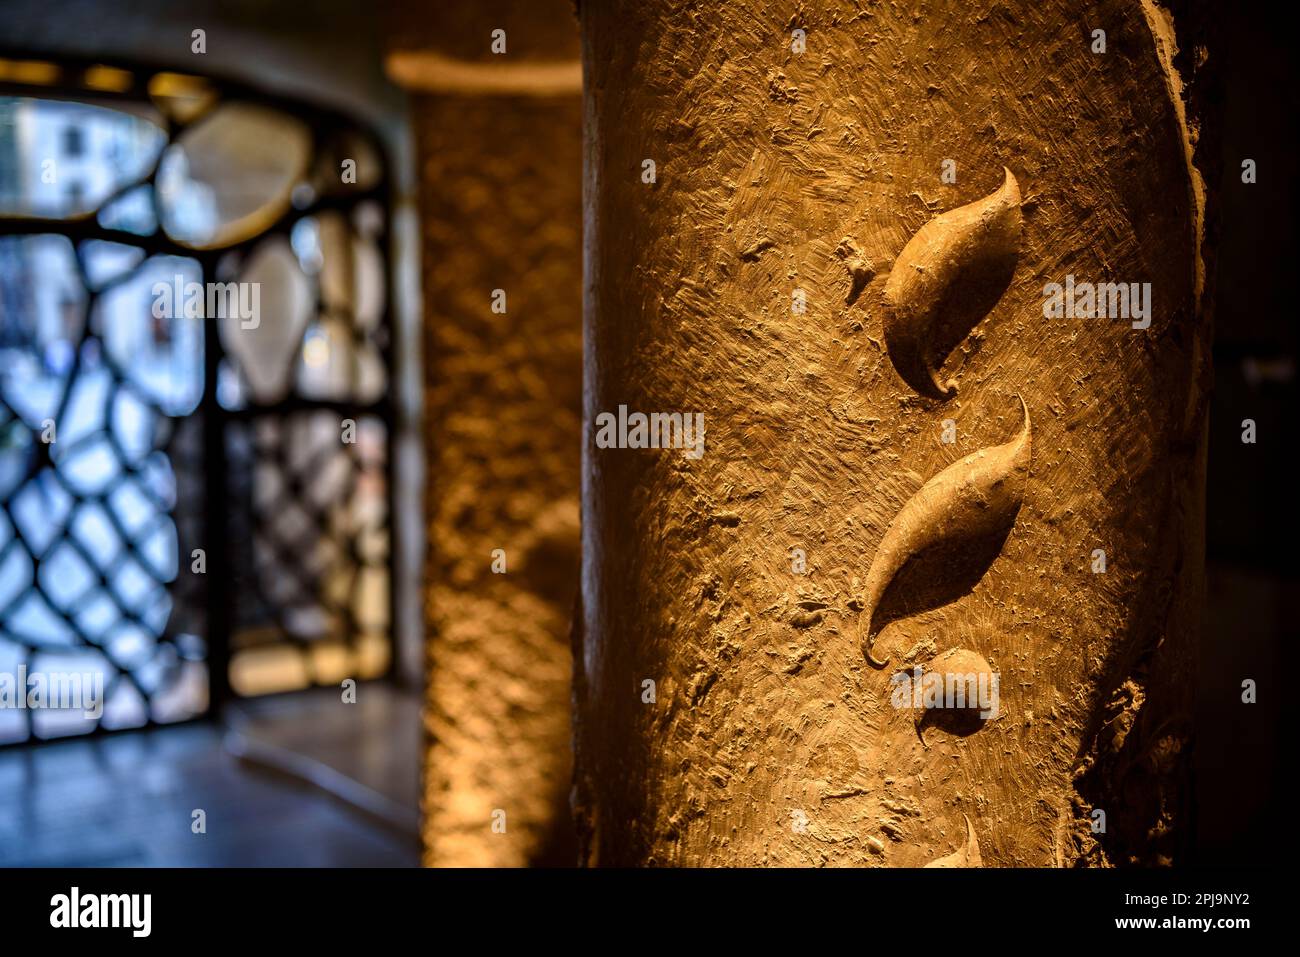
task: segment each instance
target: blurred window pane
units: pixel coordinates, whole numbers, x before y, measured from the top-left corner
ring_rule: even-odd
[[[47,90],[0,98],[0,676],[77,674],[102,687],[98,714],[76,709],[0,710],[0,742],[181,720],[206,712],[214,696],[257,694],[385,674],[391,664],[388,356],[386,226],[381,157],[367,132],[320,110],[227,97],[219,84],[177,74],[158,74],[118,87],[149,91],[147,100],[96,101],[96,90]],[[364,168],[355,185],[332,182],[341,149]],[[228,669],[208,670],[214,648]]]

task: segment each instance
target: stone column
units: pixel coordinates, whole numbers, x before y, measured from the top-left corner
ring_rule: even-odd
[[[428,5],[394,31],[387,72],[411,92],[422,231],[428,514],[426,756],[423,825],[426,864],[437,866],[517,866],[536,862],[573,863],[572,832],[567,806],[571,774],[569,628],[577,588],[581,346],[580,75],[576,19],[568,2],[510,2]]]
[[[1156,3],[1013,0],[990,7],[953,0],[919,5],[607,0],[581,5],[585,84],[585,399],[582,624],[576,639],[577,801],[585,860],[591,864],[1005,866],[1169,860],[1179,849],[1194,640],[1200,619],[1208,333],[1203,245],[1204,191],[1195,167],[1171,20]],[[601,446],[639,443],[635,420],[595,438],[617,410],[704,415],[705,451]],[[915,669],[999,688],[995,717],[895,697]],[[1082,286],[1110,283],[1101,292],[1106,316],[1088,315]]]

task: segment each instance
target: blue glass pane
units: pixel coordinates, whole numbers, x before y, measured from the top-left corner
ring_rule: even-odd
[[[61,218],[90,212],[118,190],[147,176],[165,144],[165,134],[157,125],[140,116],[94,105],[56,100],[0,97],[0,121],[14,132],[6,145],[19,151],[16,160],[22,175],[0,187],[0,212],[12,215]]]
[[[157,221],[153,205],[153,190],[147,186],[140,186],[126,193],[103,208],[97,217],[101,225],[109,229],[115,229],[146,236],[151,235],[157,231]]]
[[[43,235],[27,237],[0,237],[0,399],[23,418],[34,430],[56,415],[84,324],[87,295],[81,284],[73,245],[66,237]]]
[[[106,354],[113,367],[169,416],[182,416],[194,411],[202,394],[204,349],[202,319],[183,315],[186,284],[202,282],[202,272],[194,260],[163,256],[150,258],[130,278],[106,291],[95,308],[94,328],[104,339]]]
[[[144,260],[144,252],[139,248],[127,245],[99,240],[90,240],[81,244],[80,250],[87,278],[92,288],[99,289],[107,283],[123,277]]]

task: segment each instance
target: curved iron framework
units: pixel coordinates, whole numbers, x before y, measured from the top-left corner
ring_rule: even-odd
[[[382,148],[369,133],[338,113],[270,97],[235,84],[182,76],[186,100],[162,103],[159,80],[165,71],[82,62],[43,63],[27,57],[0,61],[0,102],[65,100],[155,115],[165,141],[143,175],[120,184],[93,209],[58,218],[0,212],[0,278],[24,272],[24,244],[36,237],[60,237],[72,247],[84,297],[75,304],[70,359],[62,372],[53,421],[57,427],[90,377],[105,383],[99,427],[51,442],[5,382],[12,370],[0,367],[0,646],[30,674],[58,671],[58,661],[90,652],[103,662],[107,711],[73,725],[44,725],[42,712],[24,708],[22,729],[0,727],[0,743],[191,718],[238,696],[389,674],[393,666],[392,479],[394,436],[390,203]],[[232,351],[233,328],[201,319],[201,392],[192,411],[160,399],[133,370],[134,356],[115,353],[105,334],[107,297],[160,262],[192,264],[203,283],[237,277],[263,249],[294,248],[295,232],[326,217],[343,224],[346,256],[366,244],[378,257],[383,304],[369,324],[332,301],[305,271],[315,303],[286,360],[283,394],[267,400],[250,390],[246,363],[258,359],[258,341]],[[158,188],[160,164],[181,138],[234,103],[269,108],[306,125],[311,145],[304,179],[256,231],[214,249],[195,248],[168,235]],[[351,356],[343,388],[303,389],[304,336],[319,338],[322,321],[335,331],[329,346]],[[20,294],[0,296],[0,349],[38,348]],[[97,242],[140,251],[135,265],[103,282],[89,274],[87,252]],[[338,171],[349,146],[360,141],[373,157],[359,184],[342,181],[322,190],[318,170]],[[129,195],[147,193],[153,226],[121,225],[105,213]],[[116,409],[125,402],[154,421],[148,449],[133,446]],[[365,350],[379,361],[380,388],[360,389],[357,357]],[[109,476],[88,486],[78,480],[76,463],[93,453]],[[12,155],[0,158],[0,179],[20,173],[26,157]],[[8,595],[2,586],[7,561],[22,587]],[[287,315],[262,311],[263,329],[291,322]],[[85,570],[85,586],[67,594],[72,568]],[[147,333],[164,342],[170,332],[156,323]],[[218,383],[243,383],[233,400]],[[136,525],[142,499],[153,517]],[[126,322],[151,322],[128,311]]]

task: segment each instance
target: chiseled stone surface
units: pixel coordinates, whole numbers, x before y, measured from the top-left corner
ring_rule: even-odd
[[[574,858],[568,802],[571,774],[569,631],[579,569],[578,530],[581,361],[581,102],[576,96],[547,99],[413,95],[412,104],[419,172],[425,322],[426,438],[428,451],[427,732],[423,825],[426,864],[436,866],[517,866],[534,862],[571,863]],[[450,23],[430,34],[446,53],[464,57],[488,46],[491,27],[508,27],[508,49],[535,57],[551,35],[577,35],[571,7],[556,3],[514,7],[502,21],[484,13],[470,25]],[[493,549],[505,550],[506,574],[492,572]],[[493,290],[505,290],[506,313],[492,312]],[[497,811],[504,812],[504,834],[492,829]],[[540,38],[529,26],[542,21]]]
[[[708,440],[699,461],[674,450],[599,448],[585,436],[582,626],[577,638],[577,802],[585,861],[596,864],[901,865],[962,861],[992,866],[1165,861],[1177,851],[1202,569],[1204,430],[1209,350],[1200,234],[1203,199],[1172,61],[1173,32],[1162,9],[1133,0],[909,3],[610,0],[581,4],[587,128],[585,415],[612,411],[704,413]],[[1009,530],[973,518],[975,498],[911,509],[931,525],[901,538],[960,541],[943,562],[918,572],[889,566],[889,587],[872,623],[878,670],[861,653],[865,581],[888,528],[928,480],[968,456],[1013,440],[1022,427],[1022,397],[1032,424],[1032,451]],[[1000,675],[1000,713],[976,726],[918,727],[915,713],[890,704],[894,669],[959,658],[985,662]],[[1151,284],[1149,329],[1122,318],[1043,318],[1045,285],[1076,281]],[[1012,173],[1018,189],[994,204],[996,230],[933,228],[904,261],[934,269],[943,290],[892,283],[908,301],[887,302],[890,272],[908,242],[938,216],[994,195]],[[895,337],[906,349],[935,340],[938,383],[956,382],[953,397],[919,395],[890,360],[885,317],[894,307],[932,324]],[[970,300],[981,304],[953,333],[938,315]],[[1105,836],[1089,828],[1096,808],[1108,813]],[[794,29],[807,31],[804,53],[791,51]],[[1106,29],[1106,52],[1094,52],[1093,29]],[[961,243],[997,243],[992,256]]]

